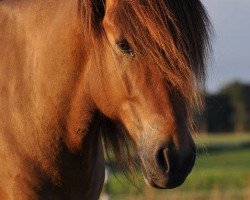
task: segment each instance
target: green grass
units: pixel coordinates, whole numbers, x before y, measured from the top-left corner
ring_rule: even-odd
[[[222,189],[238,189],[246,187],[250,178],[250,149],[247,150],[239,150],[231,152],[227,152],[210,154],[199,156],[197,159],[196,164],[192,172],[188,178],[186,182],[180,189],[186,189],[191,190],[189,189],[202,190],[212,190],[215,186]]]
[[[245,142],[250,142],[250,133],[248,134],[239,133],[235,134],[227,134],[223,133],[225,134],[205,134],[195,135],[194,138],[197,145],[200,146],[219,145],[236,145]]]
[[[211,153],[208,151],[204,151],[205,153],[198,154],[197,160],[194,169],[182,186],[173,190],[154,190],[147,188],[144,183],[142,176],[139,174],[135,180],[136,187],[122,175],[122,173],[117,172],[116,177],[111,174],[106,188],[110,194],[112,200],[121,199],[125,200],[134,199],[138,200],[147,198],[150,199],[165,199],[166,195],[170,199],[221,199],[222,197],[228,199],[250,199],[250,194],[248,197],[248,192],[250,192],[250,148],[241,148],[240,143],[250,142],[250,135],[239,135],[199,136],[197,145],[201,147],[205,145],[209,150],[209,147],[214,145],[218,146],[223,145],[227,147],[231,145],[236,148],[223,149],[223,151],[214,151]]]

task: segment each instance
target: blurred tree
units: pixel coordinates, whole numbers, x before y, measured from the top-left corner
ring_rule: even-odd
[[[206,98],[206,110],[205,115],[207,126],[207,131],[210,132],[232,132],[233,130],[233,123],[231,117],[233,112],[233,108],[230,102],[230,100],[228,96],[223,94],[217,94],[213,95],[208,95]]]
[[[246,132],[250,132],[250,85],[237,82],[233,82],[222,89],[216,94],[210,95],[208,94],[206,98],[206,105],[205,120],[208,133],[209,132],[235,132],[239,133]]]
[[[231,117],[234,124],[234,131],[239,133],[241,132],[245,132],[250,131],[250,85],[244,84],[239,82],[235,82],[229,85],[228,85],[221,90],[221,94],[228,96],[230,100],[230,102],[234,110]]]

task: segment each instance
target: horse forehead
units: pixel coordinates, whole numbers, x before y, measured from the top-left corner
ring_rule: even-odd
[[[111,12],[107,12],[109,13],[105,14],[103,21],[103,27],[104,27],[106,31],[112,31],[110,32],[114,31],[115,27],[114,20],[114,14]]]
[[[104,18],[102,23],[106,33],[109,37],[111,36],[114,40],[120,36],[120,32],[115,25],[115,14],[114,9],[116,9],[112,6],[106,6],[106,9]],[[113,0],[108,0],[111,1],[115,1]]]

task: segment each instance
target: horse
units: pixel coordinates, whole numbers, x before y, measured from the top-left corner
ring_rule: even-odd
[[[193,130],[193,112],[202,109],[202,90],[204,86],[207,56],[209,52],[210,24],[208,15],[200,0],[59,0],[0,0],[0,155],[0,198],[5,200],[14,199],[23,200],[54,199],[82,199],[97,200],[103,187],[105,162],[104,157],[104,147],[111,147],[118,160],[129,164],[128,160],[132,160],[129,145],[133,145],[140,159],[140,165],[146,182],[154,188],[163,189],[175,188],[183,183],[194,165],[196,154],[196,149],[191,134]]]

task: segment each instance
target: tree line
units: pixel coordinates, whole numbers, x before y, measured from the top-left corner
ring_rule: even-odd
[[[246,132],[250,132],[250,84],[247,84],[239,82],[234,82],[228,85],[227,85],[218,92],[214,94],[206,94],[205,101],[205,111],[200,121],[198,126],[201,131],[206,131],[210,133],[215,133],[232,132],[239,133]]]

